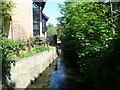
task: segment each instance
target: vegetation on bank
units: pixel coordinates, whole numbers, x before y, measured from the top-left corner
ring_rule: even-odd
[[[49,50],[50,48],[46,43],[41,40],[39,42],[40,37],[38,36],[34,37],[33,36],[34,40],[33,38],[31,42],[31,38],[25,43],[24,43],[21,41],[14,41],[9,39],[5,37],[2,37],[1,42],[0,40],[1,45],[0,50],[2,50],[2,54],[1,52],[2,58],[2,63],[5,70],[9,65],[10,67],[10,63],[11,61],[15,61],[17,59],[24,58],[32,55],[38,53],[42,52],[46,50]]]
[[[9,78],[10,80],[10,73],[11,63],[16,61],[22,58],[25,58],[38,53],[42,52],[46,50],[49,50],[50,48],[51,47],[44,42],[43,41],[39,41],[39,43],[42,43],[40,44],[39,45],[37,41],[36,43],[36,38],[35,40],[30,42],[30,39],[26,44],[21,41],[14,41],[9,39],[5,37],[1,37],[3,38],[0,40],[1,47],[0,45],[1,54],[0,52],[1,55],[0,56],[2,57],[1,61],[2,59],[1,63],[2,61],[2,69],[3,73],[2,71],[3,79],[3,84],[5,84],[6,78]],[[38,35],[37,38],[38,40]]]
[[[0,43],[0,59],[1,57],[0,61],[2,64],[2,83],[4,83],[7,81],[4,79],[9,78],[11,77],[9,77],[10,75],[9,71],[10,69],[10,63],[11,55],[9,54],[8,56],[8,49],[5,48],[9,46],[7,45],[11,45],[9,47],[10,52],[12,49],[14,52],[14,50],[12,46],[12,42],[7,40],[8,39],[4,39],[5,43],[4,41],[4,45],[2,45],[3,40],[3,36],[4,36],[8,35],[3,32],[7,32],[5,33],[9,32],[6,30],[8,29],[4,27],[8,25],[9,25],[11,20],[11,16],[10,18],[12,8],[14,7],[14,3],[12,1],[2,0],[0,2],[1,11],[0,9],[0,40],[1,38]],[[3,49],[4,46],[5,49]]]
[[[97,2],[64,2],[66,3],[60,5],[61,13],[63,16],[58,18],[59,24],[59,29],[62,30],[61,40],[62,42],[62,48],[64,55],[64,57],[72,63],[72,67],[74,63],[74,66],[78,65],[80,70],[81,74],[83,74],[85,80],[94,84],[92,85],[98,90],[119,90],[120,88],[120,62],[119,58],[120,52],[120,26],[119,27],[120,21],[120,12],[119,10],[115,10],[115,6],[119,6],[120,4],[118,3],[113,3],[113,7],[110,6],[111,3]],[[113,11],[112,12],[112,7],[113,9]]]
[[[24,53],[21,53],[19,57],[18,56],[18,60],[20,58],[24,58],[38,53],[42,52],[46,50],[49,50],[50,49],[49,45],[48,47],[44,46],[35,46],[32,51],[28,51]]]

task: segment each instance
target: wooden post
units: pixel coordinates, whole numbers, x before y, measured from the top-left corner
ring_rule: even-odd
[[[46,43],[44,43],[44,46],[46,46]]]
[[[18,57],[20,56],[19,45],[18,43],[16,51],[17,58]]]
[[[48,46],[48,42],[46,42],[47,48]]]
[[[27,40],[27,45],[29,52],[31,50],[30,46],[30,42],[31,41]]]
[[[36,42],[37,47],[38,46],[38,42]]]
[[[32,40],[31,45],[34,49],[34,45]]]

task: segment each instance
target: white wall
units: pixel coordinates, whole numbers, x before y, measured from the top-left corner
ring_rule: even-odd
[[[9,38],[11,38],[12,40],[12,36],[13,34],[13,39],[15,40],[20,40],[30,38],[28,37],[33,36],[33,15],[32,4],[32,0],[12,0],[13,2],[14,4],[15,2],[15,6],[12,12],[12,19],[11,28],[9,34]]]

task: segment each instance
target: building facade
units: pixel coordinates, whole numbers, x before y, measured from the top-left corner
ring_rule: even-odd
[[[45,5],[45,2],[42,0],[37,0],[37,2],[34,0],[12,0],[13,2],[14,4],[15,2],[15,7],[13,9],[11,18],[12,20],[10,26],[9,35],[8,33],[8,38],[14,40],[22,40],[22,41],[26,40],[31,37],[38,35],[40,35],[42,37],[46,37],[46,33],[45,35],[46,32],[45,27],[46,29],[46,23],[48,19],[48,17],[42,13],[43,9]],[[34,9],[34,5],[38,7]],[[37,15],[36,13],[37,10]],[[44,21],[45,19],[45,23]]]
[[[46,23],[48,21],[48,17],[43,12],[41,13],[39,8],[35,6],[36,4],[33,4],[34,6],[33,6],[33,34],[34,36],[40,35],[41,37],[46,37],[47,35],[46,35],[47,28],[46,28]],[[42,20],[40,20],[40,16],[42,16]],[[41,25],[41,22],[42,22],[42,25]],[[41,14],[41,15],[40,14]]]

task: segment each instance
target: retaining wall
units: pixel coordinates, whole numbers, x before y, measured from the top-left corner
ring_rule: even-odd
[[[35,79],[36,76],[37,78],[39,74],[43,72],[46,68],[47,66],[48,68],[49,64],[53,62],[57,57],[56,48],[54,48],[56,47],[52,48],[48,51],[44,51],[44,52],[37,54],[34,55],[23,59],[19,60],[15,63],[15,67],[12,63],[11,68],[11,72],[10,70],[11,76],[11,81],[9,81],[15,84],[15,88],[26,88],[30,82],[30,81]]]

